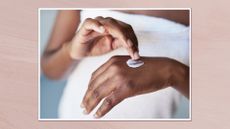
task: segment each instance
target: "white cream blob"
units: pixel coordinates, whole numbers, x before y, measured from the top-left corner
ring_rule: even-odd
[[[143,65],[144,63],[144,62],[140,60],[136,60],[128,59],[130,60],[126,60],[128,61],[126,62],[129,67],[133,68],[137,68]]]

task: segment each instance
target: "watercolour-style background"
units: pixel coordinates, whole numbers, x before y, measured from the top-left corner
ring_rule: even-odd
[[[65,128],[72,129],[80,128],[85,129],[127,129],[154,128],[163,129],[167,128],[188,129],[200,128],[217,129],[228,129],[230,125],[229,120],[230,110],[230,106],[228,98],[230,98],[229,89],[229,76],[230,68],[229,51],[230,45],[229,32],[230,28],[229,25],[230,19],[229,15],[230,11],[228,1],[206,1],[182,1],[178,0],[166,1],[162,0],[158,1],[120,0],[60,0],[41,0],[37,1],[23,0],[19,1],[9,0],[7,1],[1,1],[0,6],[2,11],[0,13],[0,70],[0,128],[3,129],[61,129]],[[104,7],[108,8],[115,7],[128,7],[171,8],[192,8],[192,121],[168,121],[164,122],[158,121],[152,122],[148,121],[144,122],[121,122],[83,122],[67,121],[63,122],[57,121],[38,121],[38,81],[39,83],[38,71],[38,7],[70,7],[74,8],[81,7]]]

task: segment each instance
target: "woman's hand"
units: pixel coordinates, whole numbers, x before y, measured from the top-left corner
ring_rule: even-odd
[[[85,20],[81,27],[72,40],[69,46],[70,54],[70,56],[74,59],[80,59],[87,56],[94,56],[103,54],[111,51],[119,47],[125,47],[132,58],[133,59],[137,59],[139,58],[138,49],[138,42],[134,32],[131,26],[123,22],[110,18],[96,17],[98,18],[93,19],[89,18]]]
[[[130,58],[126,56],[116,56],[113,57],[94,72],[89,83],[88,89],[83,99],[82,105],[85,109],[86,114],[90,113],[99,103],[104,97],[105,100],[97,111],[95,115],[96,118],[104,116],[108,112],[115,106],[119,103],[126,98],[137,95],[157,91],[164,88],[170,86],[175,86],[174,88],[180,91],[188,97],[189,91],[189,68],[186,66],[174,60],[167,58],[157,58],[145,57],[140,60],[144,61],[144,65],[138,68],[131,68],[126,65],[126,61]]]

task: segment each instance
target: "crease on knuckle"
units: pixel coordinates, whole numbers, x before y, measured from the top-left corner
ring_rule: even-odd
[[[128,23],[125,27],[125,29],[130,30],[128,31],[132,31],[133,30],[131,25],[129,24]]]
[[[100,93],[96,88],[93,92],[92,94],[94,95],[92,95],[94,99],[95,98],[99,98],[100,94]]]
[[[116,71],[116,76],[114,77],[114,81],[115,80],[117,84],[123,83],[125,81],[125,77],[124,76],[121,72],[120,70],[118,71]]]
[[[87,18],[86,17],[85,22],[88,23],[92,22],[93,19],[91,18]]]
[[[109,108],[113,107],[114,103],[113,105],[113,102],[111,98],[106,98],[105,101],[105,106]]]
[[[114,64],[110,66],[109,70],[112,70],[110,71],[115,72],[116,75],[120,75],[120,69],[118,65],[116,64],[118,63],[112,63]]]
[[[101,16],[97,16],[96,19],[102,19],[104,17]]]

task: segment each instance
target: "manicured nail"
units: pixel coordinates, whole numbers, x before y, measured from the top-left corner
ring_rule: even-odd
[[[84,109],[86,110],[83,110],[83,114],[88,115],[90,113],[86,111],[88,110]]]
[[[81,108],[85,108],[84,104],[82,102],[80,106]]]
[[[100,26],[99,29],[100,33],[104,33],[105,29],[103,26]]]
[[[100,117],[96,114],[94,114],[94,118],[96,118],[96,119]]]
[[[133,60],[135,60],[134,55],[134,53],[130,50],[129,49],[128,53]]]
[[[140,58],[140,56],[138,52],[135,52],[134,55],[134,60],[136,60]]]

